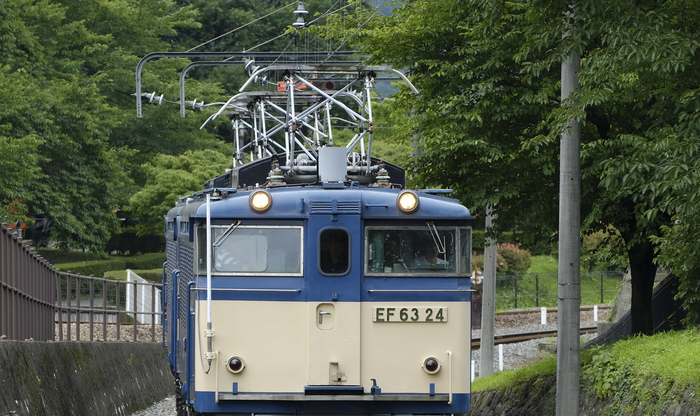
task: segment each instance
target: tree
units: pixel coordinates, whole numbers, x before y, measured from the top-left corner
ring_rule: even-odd
[[[221,173],[232,164],[230,156],[212,149],[198,151],[187,151],[181,156],[158,155],[153,162],[145,165],[143,170],[149,175],[145,186],[130,199],[130,211],[139,221],[136,227],[138,235],[159,234],[163,233],[163,218],[175,205],[179,197],[189,195],[203,188],[204,182]]]
[[[420,93],[418,97],[404,89],[396,96],[398,108],[410,122],[410,129],[401,132],[404,142],[410,142],[414,132],[420,132],[420,146],[426,151],[410,163],[411,174],[424,184],[448,187],[483,220],[488,202],[499,206],[497,227],[502,230],[516,222],[521,226],[523,243],[532,245],[537,237],[548,239],[556,223],[557,173],[558,162],[554,143],[534,144],[523,148],[523,141],[536,136],[543,127],[543,118],[558,102],[555,80],[558,71],[524,82],[522,66],[513,59],[522,46],[523,31],[528,23],[525,14],[529,6],[516,2],[499,27],[492,26],[474,11],[483,8],[478,4],[464,1],[446,2],[417,1],[405,3],[390,16],[377,16],[353,37],[353,46],[374,57],[372,63],[387,63],[396,68],[405,68]],[[354,30],[357,26],[351,21],[345,23]]]
[[[582,67],[579,76],[581,88],[574,98],[578,103],[571,112],[561,109],[553,112],[553,131],[572,115],[588,122],[587,138],[583,150],[584,176],[590,181],[585,194],[593,203],[586,221],[590,228],[601,228],[611,223],[620,231],[628,254],[632,277],[632,329],[634,333],[651,333],[653,329],[650,305],[656,267],[655,253],[662,230],[673,227],[672,216],[688,211],[677,192],[680,173],[690,167],[679,160],[693,159],[698,149],[686,142],[690,138],[697,142],[698,130],[695,124],[688,122],[695,105],[692,97],[697,88],[700,73],[696,56],[700,38],[696,34],[699,6],[693,2],[617,1],[602,2],[580,1],[575,4],[568,37],[561,39],[566,26],[561,14],[569,9],[568,2],[535,1],[529,15],[533,22],[528,30],[529,42],[520,59],[525,63],[530,52],[545,49],[549,51],[546,59],[525,64],[530,73],[536,74],[576,50],[582,55]]]
[[[0,36],[2,40],[0,48],[0,91],[5,103],[0,110],[1,141],[3,150],[25,149],[25,153],[7,157],[12,164],[1,163],[0,207],[12,200],[23,200],[29,217],[43,213],[51,223],[50,238],[64,246],[99,251],[119,225],[114,211],[127,202],[131,184],[126,160],[135,153],[121,146],[110,146],[110,136],[124,118],[119,110],[100,88],[123,85],[120,69],[129,66],[130,80],[133,80],[133,68],[138,59],[133,53],[140,48],[148,50],[159,36],[176,33],[171,29],[181,21],[178,10],[168,9],[169,2],[147,1],[136,4],[125,0],[118,2],[99,2],[69,1],[59,4],[49,1],[3,0],[0,5]],[[151,29],[139,30],[135,27],[124,27],[125,31],[117,35],[117,28],[130,22],[141,24],[149,22]],[[111,18],[99,20],[106,15]]]
[[[409,72],[422,94],[416,99],[403,92],[396,97],[403,109],[414,114],[412,130],[421,132],[420,144],[426,152],[411,164],[412,171],[427,182],[451,187],[478,214],[488,202],[497,203],[499,227],[521,223],[531,236],[543,236],[556,229],[558,138],[573,116],[584,123],[582,160],[583,218],[589,231],[614,226],[621,234],[631,268],[633,283],[633,333],[652,332],[650,303],[655,271],[655,244],[670,243],[660,232],[673,226],[670,217],[691,201],[674,195],[680,187],[662,186],[669,173],[678,174],[695,165],[678,163],[674,170],[668,166],[672,152],[662,143],[678,143],[684,156],[692,158],[698,151],[688,143],[697,138],[695,96],[698,83],[697,44],[698,4],[680,1],[577,1],[572,15],[568,0],[517,2],[463,0],[452,2],[417,1],[405,3],[391,17],[381,18],[358,34],[356,42],[361,50]],[[558,104],[559,64],[575,51],[581,54],[580,90],[564,105]],[[687,227],[675,230],[688,238],[695,233]],[[689,184],[697,184],[692,175]]]

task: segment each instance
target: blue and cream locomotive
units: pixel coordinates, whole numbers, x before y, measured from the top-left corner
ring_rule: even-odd
[[[326,91],[304,77],[305,67],[288,71],[286,97],[247,95],[228,101],[232,109],[238,100],[249,99],[256,103],[231,119],[238,130],[243,122],[251,135],[247,145],[238,147],[236,153],[246,156],[231,171],[207,182],[204,190],[184,198],[166,216],[167,266],[164,275],[165,340],[171,365],[178,380],[178,414],[435,414],[468,413],[470,404],[471,278],[471,213],[456,201],[438,194],[443,191],[406,190],[404,170],[371,157],[361,141],[372,138],[369,93],[374,70],[354,68],[367,93],[355,96],[360,109],[353,117],[363,127],[347,146],[332,147],[331,123],[322,124],[327,104],[337,104],[348,90]],[[283,112],[276,117],[282,150],[275,152],[263,112],[272,108]],[[320,111],[307,111],[297,107],[304,94],[314,97],[305,104]],[[283,98],[294,102],[281,105],[274,101]],[[307,84],[306,91],[299,91],[299,83]],[[352,152],[359,142],[362,152]]]

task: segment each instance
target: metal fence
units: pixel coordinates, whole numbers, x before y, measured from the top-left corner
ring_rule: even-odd
[[[13,229],[8,228],[7,224],[0,222],[0,336],[12,340],[33,339],[39,341],[54,340],[55,285],[56,269],[27,245]]]
[[[134,277],[128,282],[59,271],[27,245],[16,233],[5,224],[1,224],[0,242],[0,336],[13,340],[32,339],[38,341],[121,341],[158,342],[162,341],[161,295],[160,286]]]
[[[519,309],[537,307],[556,307],[558,299],[558,277],[556,273],[547,273],[537,274],[529,273],[521,275],[498,275],[496,279],[496,310],[503,310]],[[613,303],[618,293],[622,283],[623,273],[615,271],[599,271],[587,273],[581,272],[581,305],[607,304]]]

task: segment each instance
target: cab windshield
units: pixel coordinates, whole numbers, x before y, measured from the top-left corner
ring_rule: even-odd
[[[300,274],[302,257],[301,227],[241,226],[234,224],[230,226],[224,227],[218,226],[212,227],[212,273],[233,274]],[[206,273],[206,228],[200,228],[198,234],[198,263],[200,273]]]
[[[461,274],[468,275],[470,271],[471,234],[469,229],[450,227],[436,227],[429,225],[423,227],[368,227],[366,231],[366,274],[399,274],[403,275],[408,274],[424,275],[437,274]]]

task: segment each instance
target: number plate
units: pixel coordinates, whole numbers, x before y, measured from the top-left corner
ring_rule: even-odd
[[[447,322],[447,307],[373,307],[373,322],[406,322],[410,323],[441,322]]]

